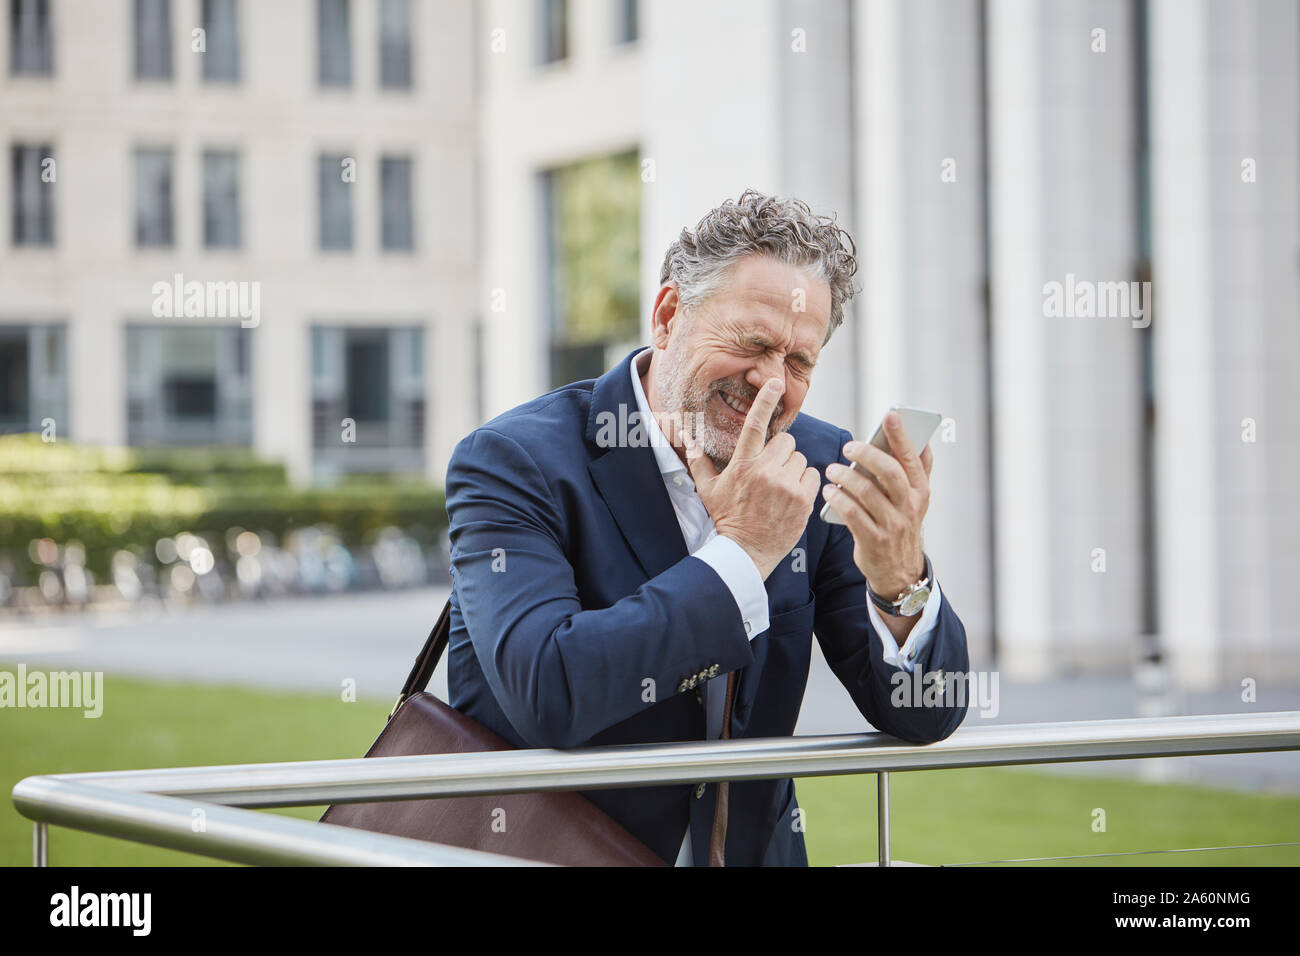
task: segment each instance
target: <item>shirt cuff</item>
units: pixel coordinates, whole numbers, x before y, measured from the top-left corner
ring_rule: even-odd
[[[751,640],[769,628],[768,597],[763,579],[753,560],[734,540],[715,532],[708,541],[694,552],[693,556],[709,564],[723,580],[735,600],[743,621],[747,637]]]
[[[938,617],[942,596],[936,579],[929,597],[919,619],[909,633],[901,650],[886,624],[881,613],[870,598],[864,595],[872,623],[881,639],[884,662],[912,674],[916,659],[922,655],[929,644]]]

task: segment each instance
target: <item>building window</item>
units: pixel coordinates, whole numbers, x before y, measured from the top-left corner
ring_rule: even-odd
[[[203,77],[206,82],[233,83],[239,82],[240,66],[237,14],[237,0],[202,0],[202,22],[205,33],[206,51],[203,55]]]
[[[345,373],[344,414],[365,426],[387,425],[390,417],[389,375],[387,337],[384,332],[352,331],[345,337]]]
[[[548,315],[551,334],[550,377],[553,387],[600,375],[638,341],[640,301],[640,179],[637,153],[631,152],[589,160],[542,174]]]
[[[172,165],[172,150],[165,148],[137,148],[135,152],[136,184],[135,209],[135,225],[136,245],[142,247],[171,247],[174,241]]]
[[[15,75],[51,75],[53,71],[52,48],[52,36],[49,0],[10,0],[10,74]]]
[[[48,180],[47,169],[52,169],[52,148],[49,144],[33,145],[16,144],[11,149],[11,181],[12,239],[14,245],[51,246],[54,242],[54,183]]]
[[[410,0],[381,0],[379,32],[380,42],[380,83],[382,88],[410,88],[412,84],[412,54]]]
[[[324,154],[319,157],[318,168],[319,243],[322,250],[350,250],[352,246],[352,206],[351,201],[352,183],[344,179],[346,157],[341,154]]]
[[[26,329],[21,327],[0,327],[0,432],[29,431],[31,427],[29,376],[30,358]]]
[[[347,327],[314,326],[312,330],[312,399],[313,439],[318,474],[325,477],[338,472],[423,473],[426,412],[422,353],[424,332],[421,328]]]
[[[134,57],[136,78],[146,80],[170,80],[172,76],[172,55],[170,9],[170,0],[134,0]]]
[[[537,0],[540,8],[540,48],[539,52],[540,62],[544,64],[562,60],[568,57],[568,7],[567,0]]]
[[[210,248],[237,248],[241,245],[238,182],[239,162],[237,152],[209,150],[203,153],[204,194],[203,198],[204,226],[204,245]]]
[[[68,435],[67,406],[65,327],[61,325],[0,325],[0,433],[42,431],[46,419],[54,421],[57,437]]]
[[[127,326],[127,370],[128,442],[133,445],[249,445],[252,437],[250,349],[248,339],[252,330],[234,326],[167,326],[131,324]]]
[[[321,86],[351,86],[351,50],[349,0],[318,0],[318,81]]]
[[[633,43],[639,38],[639,5],[638,0],[613,0],[616,6],[615,27],[615,40],[619,43]]]
[[[414,249],[413,234],[412,162],[409,158],[397,157],[384,157],[381,161],[382,224],[382,245],[385,250],[410,250]]]

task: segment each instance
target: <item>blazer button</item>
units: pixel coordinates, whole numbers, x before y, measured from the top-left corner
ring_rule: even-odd
[[[698,799],[702,798],[704,793],[706,789],[706,784],[702,782],[697,787],[695,793],[695,797]]]

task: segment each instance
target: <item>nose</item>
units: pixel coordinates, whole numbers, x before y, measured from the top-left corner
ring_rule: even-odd
[[[787,384],[785,376],[784,366],[779,358],[770,354],[766,354],[755,362],[746,374],[746,380],[756,391],[762,388],[773,377],[780,379],[783,384]]]

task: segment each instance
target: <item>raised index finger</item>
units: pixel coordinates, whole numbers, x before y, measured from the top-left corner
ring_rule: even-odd
[[[784,381],[775,377],[768,380],[753,401],[747,415],[733,455],[746,459],[757,457],[765,446],[769,424],[780,397],[784,390]]]

